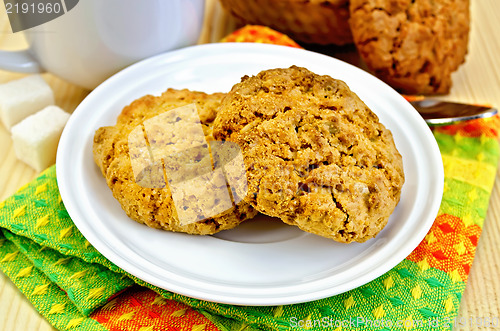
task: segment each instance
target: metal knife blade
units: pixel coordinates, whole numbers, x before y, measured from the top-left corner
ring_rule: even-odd
[[[409,100],[414,107],[429,125],[446,125],[468,120],[493,116],[499,111],[495,108],[488,105],[477,105],[444,101],[433,99],[423,99],[421,100]]]

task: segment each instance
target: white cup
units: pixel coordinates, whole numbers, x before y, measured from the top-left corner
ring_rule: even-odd
[[[63,15],[50,21],[24,31],[29,46],[27,50],[11,52],[0,50],[0,68],[12,71],[31,73],[48,71],[68,81],[91,90],[116,72],[133,63],[159,53],[195,44],[201,32],[205,0],[80,0],[76,6]]]

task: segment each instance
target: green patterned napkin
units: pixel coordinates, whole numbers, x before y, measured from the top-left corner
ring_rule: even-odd
[[[49,168],[37,178],[0,204],[0,268],[28,298],[46,319],[57,328],[63,330],[141,330],[151,326],[161,331],[166,325],[175,325],[173,318],[183,322],[181,330],[193,328],[231,330],[235,328],[279,330],[297,329],[370,330],[416,329],[421,330],[449,329],[453,325],[480,234],[496,172],[499,153],[497,134],[499,118],[493,119],[472,121],[465,124],[441,128],[433,132],[441,150],[445,171],[445,189],[440,211],[433,226],[424,240],[406,259],[384,275],[361,287],[333,297],[301,304],[271,307],[241,307],[208,302],[186,297],[157,288],[128,274],[106,259],[82,236],[69,217],[59,195],[54,167]],[[133,313],[123,310],[136,300],[138,287],[151,297],[149,304],[138,304]],[[152,308],[159,310],[157,318],[151,320]],[[121,301],[109,307],[118,294]],[[140,323],[136,329],[131,323]],[[161,311],[172,311],[168,315]]]

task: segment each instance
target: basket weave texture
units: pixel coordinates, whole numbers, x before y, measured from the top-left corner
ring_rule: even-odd
[[[351,31],[349,25],[349,0],[325,0],[321,1],[315,0],[220,0],[223,7],[231,13],[240,23],[249,24],[265,25],[286,34],[295,40],[300,42],[327,45],[326,44],[346,45],[353,42]]]

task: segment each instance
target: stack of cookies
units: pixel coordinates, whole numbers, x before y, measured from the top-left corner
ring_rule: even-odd
[[[464,62],[467,51],[469,28],[469,0],[309,0],[305,1],[287,0],[260,0],[256,1],[236,0],[220,0],[225,8],[239,20],[246,24],[266,25],[288,35],[299,43],[310,44],[327,44],[342,45],[354,43],[361,58],[372,73],[399,91],[406,94],[447,94],[452,86],[451,75]]]
[[[200,92],[170,89],[158,97],[146,96],[125,107],[115,126],[97,129],[94,141],[94,157],[115,197],[132,219],[152,227],[194,234],[209,234],[234,227],[244,220],[254,217],[258,212],[280,219],[305,231],[345,243],[365,241],[376,236],[386,224],[399,201],[404,178],[402,159],[396,148],[390,131],[381,124],[376,116],[345,83],[328,76],[320,76],[304,68],[294,67],[266,70],[253,77],[246,76],[226,94],[217,93],[210,95]],[[175,141],[186,141],[184,133],[171,130],[160,139],[152,138],[147,121],[152,120],[158,123],[158,116],[195,103],[199,116],[199,126],[204,129],[196,134],[196,121],[189,121],[182,131],[203,137],[195,150],[191,147],[161,157],[155,155],[159,141],[169,146]],[[193,199],[197,193],[176,195],[178,184],[170,178],[172,154],[188,166],[208,164],[207,171],[211,173],[206,185],[200,186],[197,191],[203,191],[203,198]],[[224,199],[216,192],[228,190],[232,205],[216,215],[212,212],[187,222],[183,218],[184,211],[193,208],[193,200],[206,211],[224,203]],[[142,184],[133,168],[134,154],[151,155],[150,167],[144,167],[142,174],[156,172],[156,177],[163,178],[154,185]],[[131,143],[131,133],[141,126],[147,140],[142,150]],[[170,116],[170,123],[182,122],[181,115]],[[182,177],[185,182],[195,183],[190,175]]]
[[[464,62],[467,51],[469,28],[469,0],[402,0],[398,1],[380,0],[350,0],[350,25],[356,46],[361,57],[373,73],[393,87],[406,94],[443,94],[448,93],[452,85],[451,74]]]

